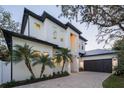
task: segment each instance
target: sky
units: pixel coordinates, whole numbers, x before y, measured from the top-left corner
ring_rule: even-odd
[[[35,13],[39,15],[42,15],[43,11],[45,11],[52,15],[54,17],[61,21],[63,23],[65,23],[69,21],[68,19],[62,17],[60,18],[57,17],[61,14],[61,10],[60,7],[56,7],[55,5],[39,5],[41,6],[37,5],[30,5],[32,6],[24,5],[20,5],[22,6],[16,5],[8,5],[4,6],[6,5],[2,6],[2,8],[3,8],[7,11],[11,13],[12,19],[14,19],[16,21],[21,23],[22,22],[23,12],[24,12],[24,8],[27,8]],[[71,23],[82,32],[82,36],[88,40],[86,47],[86,50],[101,49],[103,49],[103,43],[98,44],[96,40],[96,36],[98,32],[97,27],[93,25],[90,25],[88,28],[85,23],[82,24],[78,23],[74,22],[76,21],[72,21]]]

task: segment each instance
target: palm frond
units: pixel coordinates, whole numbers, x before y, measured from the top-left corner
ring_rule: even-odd
[[[20,52],[21,51],[13,50],[12,57],[13,62],[17,63],[23,60],[23,58]]]
[[[40,63],[37,61],[33,63],[32,66],[35,66]]]

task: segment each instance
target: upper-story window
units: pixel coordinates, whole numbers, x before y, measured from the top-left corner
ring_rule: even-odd
[[[34,27],[36,30],[40,30],[41,26],[38,22],[36,22],[34,23]]]
[[[61,36],[60,41],[63,42],[64,40],[63,36],[62,38]]]
[[[84,50],[84,46],[82,44],[82,50]]]
[[[57,39],[57,27],[55,26],[53,26],[53,39]]]
[[[61,31],[60,40],[62,42],[64,42],[64,33],[65,32]]]
[[[53,39],[57,39],[57,31],[54,31],[53,34]]]

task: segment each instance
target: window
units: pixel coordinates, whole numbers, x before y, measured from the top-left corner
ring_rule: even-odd
[[[82,44],[82,50],[84,50],[84,46]]]
[[[57,39],[57,32],[55,30],[53,33],[53,39]]]
[[[39,23],[35,22],[34,24],[34,28],[37,30],[40,30],[41,26]]]
[[[62,42],[65,40],[61,37],[60,40]]]
[[[65,36],[64,38],[64,33],[61,29],[60,36],[60,41],[63,42],[64,42]]]
[[[76,35],[72,33],[70,35],[70,41],[71,47],[74,51],[76,47]]]

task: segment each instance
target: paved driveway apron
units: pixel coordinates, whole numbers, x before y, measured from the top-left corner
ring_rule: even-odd
[[[74,73],[69,76],[55,79],[44,81],[43,81],[36,83],[31,84],[22,86],[17,87],[19,88],[101,88],[102,86],[102,82],[109,76],[111,75],[108,73],[91,72],[80,72],[78,73]]]

